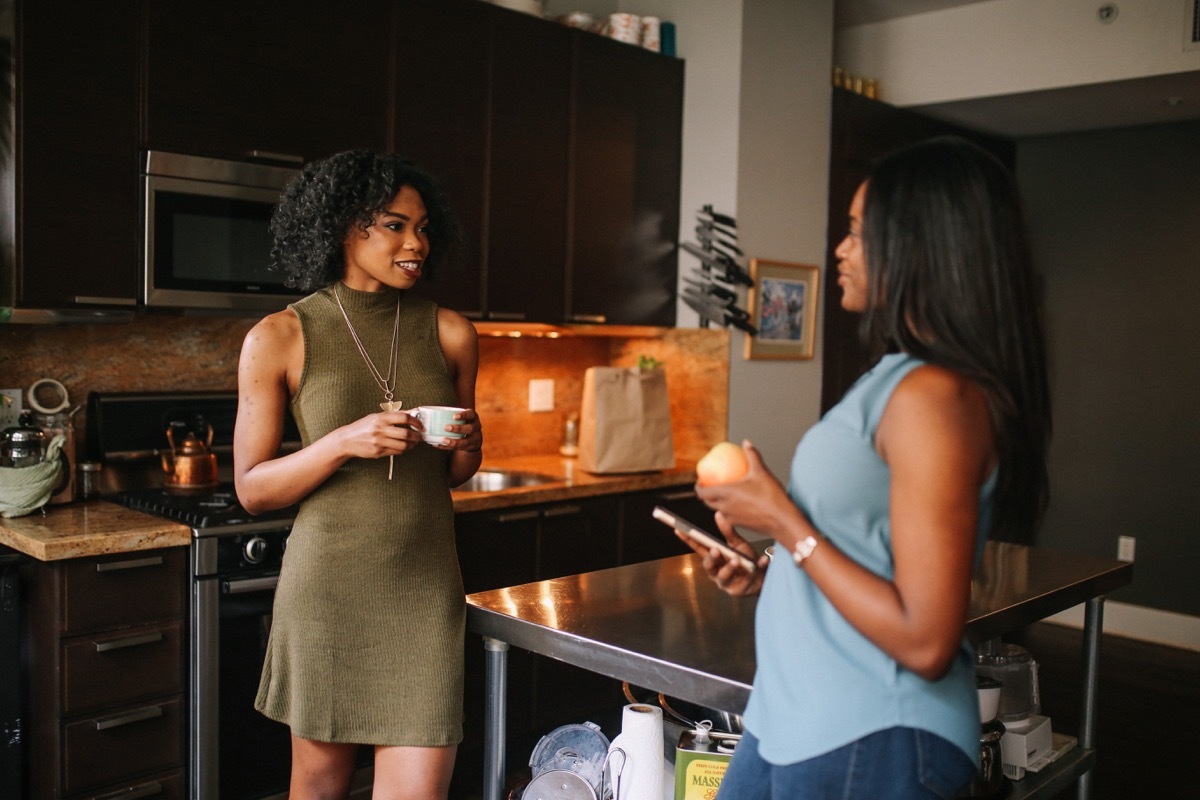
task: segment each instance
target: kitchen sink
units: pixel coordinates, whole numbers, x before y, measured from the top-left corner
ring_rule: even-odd
[[[561,482],[561,478],[534,472],[486,469],[479,471],[466,482],[451,490],[455,492],[493,492],[514,488]]]

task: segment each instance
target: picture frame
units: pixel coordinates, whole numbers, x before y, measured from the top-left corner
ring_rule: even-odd
[[[751,323],[758,333],[746,336],[745,355],[746,360],[769,359],[804,360],[813,358],[814,352],[820,271],[817,266],[755,258],[751,260],[750,271],[754,284],[748,291],[748,308]]]

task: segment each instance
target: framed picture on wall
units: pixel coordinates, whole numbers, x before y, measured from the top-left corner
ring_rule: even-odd
[[[816,266],[759,259],[751,259],[750,269],[754,284],[749,291],[749,313],[757,334],[746,337],[745,358],[749,360],[762,359],[781,359],[800,360],[813,358],[816,327],[819,270]]]

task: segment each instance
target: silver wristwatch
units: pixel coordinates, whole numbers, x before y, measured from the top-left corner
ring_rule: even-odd
[[[809,558],[818,546],[819,542],[818,538],[813,535],[808,535],[797,543],[794,548],[792,553],[793,559],[797,566],[803,566],[803,562]]]

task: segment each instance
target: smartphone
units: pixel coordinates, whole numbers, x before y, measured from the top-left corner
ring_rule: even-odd
[[[734,549],[721,537],[701,528],[660,506],[656,506],[652,513],[655,518],[667,525],[684,532],[691,539],[707,547],[714,547],[723,553],[727,558],[738,560],[744,569],[751,573],[756,572],[757,568],[756,563],[744,554]]]

